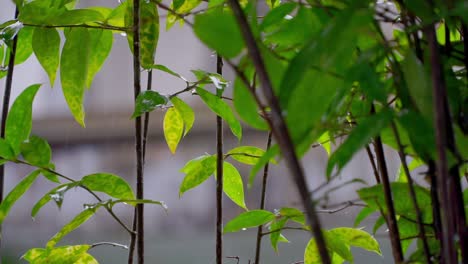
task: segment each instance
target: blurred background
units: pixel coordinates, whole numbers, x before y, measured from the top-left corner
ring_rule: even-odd
[[[120,175],[135,185],[135,163],[133,122],[130,118],[133,111],[132,60],[126,38],[120,35],[114,35],[114,45],[110,55],[85,97],[86,128],[80,127],[70,114],[57,79],[54,87],[50,87],[47,76],[33,55],[27,62],[15,68],[12,98],[16,97],[25,87],[35,83],[43,83],[34,103],[32,133],[47,139],[52,147],[56,170],[74,179],[96,172],[108,172]],[[145,177],[145,198],[164,201],[169,209],[167,213],[158,206],[146,206],[146,249],[147,263],[215,263],[215,183],[213,178],[179,198],[178,190],[184,176],[179,170],[188,161],[206,153],[213,154],[215,150],[215,116],[195,96],[186,93],[181,97],[194,107],[196,114],[195,127],[181,142],[175,156],[169,152],[162,133],[163,110],[157,110],[151,113]],[[34,220],[30,215],[31,209],[35,202],[55,185],[40,178],[12,209],[4,224],[1,252],[4,263],[22,263],[19,257],[32,247],[44,247],[46,243],[60,228],[83,209],[83,204],[96,202],[89,195],[81,190],[72,190],[67,193],[61,210],[52,202],[45,206]],[[161,32],[156,57],[157,63],[165,65],[191,80],[196,80],[189,70],[198,69],[215,72],[216,57],[197,40],[189,27],[174,26],[169,32],[165,31],[165,13],[161,12]],[[128,235],[105,210],[101,210],[81,227],[66,237],[60,244],[89,244],[106,241],[128,244]],[[268,184],[266,209],[272,210],[287,206],[299,206],[295,187],[283,163],[272,167]],[[278,254],[271,250],[268,236],[263,239],[262,263],[294,263],[302,260],[304,248],[310,236],[307,232],[293,230],[284,233],[291,242],[280,244]],[[239,257],[241,263],[247,263],[255,257],[255,229],[224,235],[224,255]],[[303,163],[311,190],[324,183],[327,154],[321,147],[315,147],[304,157]],[[375,182],[366,154],[359,153],[331,186],[335,186],[356,177],[362,178],[371,185]],[[245,128],[242,143],[236,140],[225,125],[225,151],[239,145],[252,145],[265,148],[268,134]],[[390,247],[383,228],[375,235],[381,243],[383,257],[359,250],[354,250],[356,263],[392,263]],[[321,213],[324,229],[345,226],[352,227],[355,215],[361,208],[348,208],[333,214]],[[186,87],[183,81],[161,72],[154,72],[153,90],[169,95]],[[126,263],[127,252],[123,249],[101,246],[89,251],[102,263]],[[32,170],[28,166],[6,164],[6,193],[23,177]],[[354,191],[363,184],[352,184],[335,191],[328,202],[334,204],[357,198]],[[260,175],[253,188],[246,190],[247,207],[254,208],[259,207],[260,191]],[[14,7],[11,0],[0,0],[0,22],[13,19]],[[80,0],[80,6],[101,6],[114,7],[119,4],[117,0]],[[225,199],[225,223],[243,211],[229,200]],[[131,207],[122,205],[116,209],[117,214],[130,226],[133,212]],[[395,153],[388,152],[390,174],[395,175],[399,165]],[[240,170],[246,183],[250,167],[233,162]],[[370,231],[376,216],[360,225]],[[233,80],[233,73],[225,66],[226,79]],[[0,82],[0,92],[3,97],[5,81],[4,77]],[[237,263],[236,259],[226,258],[225,263]],[[141,79],[147,79],[144,71]],[[228,87],[226,96],[231,92]]]

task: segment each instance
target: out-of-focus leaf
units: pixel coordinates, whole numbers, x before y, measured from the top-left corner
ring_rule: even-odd
[[[65,26],[70,25],[79,25],[94,22],[103,22],[105,19],[99,11],[88,9],[74,9],[72,10],[67,10],[63,12],[59,15],[49,19],[47,22],[51,25]]]
[[[277,220],[272,222],[270,226],[270,230],[273,231],[277,230],[276,232],[272,232],[270,235],[270,241],[272,248],[276,251],[274,252],[278,252],[278,244],[281,234],[281,230],[284,226],[285,224],[288,220],[287,218],[283,218],[279,220]]]
[[[297,3],[289,2],[280,5],[274,8],[269,12],[267,14],[262,21],[259,27],[260,30],[264,30],[268,28],[270,26],[274,25],[278,23],[285,18],[285,16],[289,14],[297,7]]]
[[[242,136],[242,128],[239,122],[233,113],[229,105],[218,97],[207,91],[200,88],[196,88],[197,93],[209,108],[215,113],[226,121],[230,128],[233,134],[240,140]]]
[[[305,216],[303,212],[295,208],[286,207],[282,207],[279,212],[281,216],[285,217],[300,224],[305,225]]]
[[[89,219],[89,218],[95,214],[97,208],[91,208],[83,211],[79,214],[68,223],[57,233],[47,242],[46,247],[48,249],[52,249],[61,239],[74,230]]]
[[[186,176],[181,184],[179,192],[179,196],[181,196],[187,191],[199,185],[209,178],[214,172],[216,167],[216,156],[209,156],[205,155],[192,160],[187,163],[180,171],[186,174]]]
[[[178,1],[176,0],[171,3],[171,8],[178,14],[184,15],[185,14],[191,11],[199,5],[202,1],[200,0],[186,0]],[[184,22],[177,15],[172,12],[168,12],[167,18],[166,21],[166,30],[169,30],[178,20]]]
[[[16,156],[15,155],[9,143],[5,139],[1,138],[0,139],[0,157],[6,159],[12,159]]]
[[[59,34],[56,29],[52,28],[44,28],[38,27],[34,29],[32,42],[32,46],[35,54],[38,60],[46,72],[48,74],[51,86],[54,84],[57,71],[59,65],[60,57],[60,38]]]
[[[258,111],[258,107],[256,102],[254,98],[247,88],[238,77],[234,84],[234,106],[236,110],[239,115],[246,123],[255,128],[261,130],[267,130],[268,126],[265,120],[259,115]]]
[[[363,220],[376,211],[375,209],[368,207],[364,207],[358,214],[355,219],[354,226],[355,227],[357,227]]]
[[[187,134],[191,129],[194,123],[195,119],[194,111],[193,110],[189,105],[179,98],[175,96],[170,99],[173,104],[175,108],[181,116],[183,120],[184,124],[184,132],[183,136],[187,135]]]
[[[224,228],[224,232],[236,232],[242,229],[256,227],[267,223],[275,219],[275,215],[271,212],[264,210],[253,210],[244,212],[239,215],[227,223]]]
[[[119,199],[135,199],[135,197],[131,187],[124,179],[116,175],[108,173],[95,173],[83,177],[80,181],[82,185],[93,191],[103,192],[112,197]]]
[[[23,141],[25,141],[29,136],[31,130],[32,124],[32,104],[35,96],[37,92],[40,87],[40,84],[36,84],[30,86],[23,91],[16,99],[13,104],[9,112],[6,122],[5,139],[11,147],[15,156],[17,156],[20,152],[20,147]]]
[[[132,118],[136,118],[144,113],[153,111],[156,107],[162,106],[166,104],[168,100],[165,96],[162,95],[157,92],[150,90],[146,91],[144,91],[139,94],[136,100],[134,113],[132,114]]]
[[[40,171],[39,170],[35,170],[26,177],[13,188],[8,194],[5,198],[0,205],[0,224],[3,223],[11,208],[17,200],[21,198],[23,194],[27,191],[34,182],[40,173]]]
[[[165,115],[163,125],[164,135],[169,148],[172,154],[175,154],[178,145],[182,137],[184,130],[184,121],[178,110],[174,107],[168,109]]]
[[[31,164],[40,167],[45,167],[49,165],[51,158],[51,149],[47,141],[42,138],[32,135],[27,142],[22,143],[21,148],[21,153],[25,160]]]

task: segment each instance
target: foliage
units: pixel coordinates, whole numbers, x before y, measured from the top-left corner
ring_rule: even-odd
[[[350,247],[358,247],[381,255],[381,249],[372,235],[359,228],[341,227],[323,230],[315,216],[314,195],[303,184],[298,184],[299,193],[303,192],[304,208],[283,208],[273,211],[246,205],[243,177],[229,159],[252,166],[248,182],[250,187],[258,171],[265,167],[264,194],[268,165],[281,158],[288,162],[302,156],[318,142],[330,154],[324,181],[331,182],[360,150],[366,149],[376,177],[376,183],[356,191],[365,206],[355,219],[355,226],[373,213],[381,214],[374,226],[374,233],[385,223],[389,229],[395,263],[410,260],[418,263],[444,260],[449,264],[457,258],[466,262],[466,224],[467,190],[463,191],[461,181],[467,178],[467,130],[468,6],[465,1],[337,1],[266,1],[269,10],[264,11],[252,1],[225,1],[173,0],[169,7],[158,1],[127,0],[114,7],[97,7],[77,8],[72,0],[15,0],[19,17],[0,23],[0,79],[9,74],[7,62],[16,55],[9,67],[23,63],[34,53],[53,86],[60,68],[60,85],[71,114],[80,125],[85,126],[84,95],[112,49],[114,34],[126,33],[131,53],[136,54],[134,74],[138,76],[141,69],[161,71],[186,82],[186,87],[167,96],[150,90],[136,94],[134,111],[131,117],[137,121],[157,108],[166,109],[163,127],[165,139],[171,152],[175,154],[179,143],[191,131],[196,115],[190,105],[178,96],[190,91],[228,125],[239,145],[223,154],[207,154],[191,160],[180,170],[185,176],[179,188],[180,196],[214,176],[216,180],[224,182],[223,192],[244,211],[224,225],[224,235],[248,228],[258,227],[258,240],[269,234],[272,247],[277,251],[279,242],[287,241],[283,234],[287,229],[312,230],[315,236],[305,247],[304,260],[305,264],[354,262]],[[57,185],[34,204],[31,214],[34,218],[43,206],[52,200],[60,207],[67,191],[78,187],[94,196],[98,202],[89,205],[50,239],[45,248],[32,248],[22,258],[31,263],[98,263],[88,252],[92,245],[55,246],[63,237],[83,224],[102,206],[132,237],[135,233],[111,211],[116,203],[125,203],[130,205],[157,204],[166,208],[162,202],[147,200],[134,194],[130,184],[119,176],[107,173],[95,173],[75,180],[59,173],[52,161],[52,150],[45,139],[31,134],[33,101],[41,85],[33,84],[22,91],[10,108],[4,127],[5,135],[0,141],[1,164],[16,163],[30,166],[35,169],[14,187],[0,204],[0,224],[5,218],[14,204],[41,175]],[[232,105],[221,96],[231,83],[220,74],[193,69],[197,81],[190,81],[167,67],[154,62],[160,27],[159,11],[167,12],[166,31],[177,22],[191,26],[199,40],[215,51],[235,72]],[[243,145],[241,119],[245,127],[272,132],[277,144],[265,149]],[[382,144],[400,154],[402,165],[395,181],[388,176]],[[427,182],[413,179],[412,170],[423,165],[428,167]],[[289,163],[294,179],[304,180],[297,164]],[[416,240],[416,250],[407,253],[409,244]],[[139,28],[133,25],[135,16],[139,17]],[[111,199],[105,201],[97,193],[103,193]],[[208,86],[213,86],[217,92],[212,93]],[[447,229],[447,225],[453,225],[456,230]],[[447,249],[441,252],[442,241]],[[335,140],[343,137],[342,145]],[[408,166],[406,158],[414,160]],[[382,28],[392,32],[391,37]],[[267,225],[270,231],[262,232]]]

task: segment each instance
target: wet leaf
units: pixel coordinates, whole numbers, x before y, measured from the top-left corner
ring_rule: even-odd
[[[130,185],[124,179],[119,176],[113,174],[107,173],[97,173],[89,175],[83,177],[80,182],[82,185],[93,191],[103,192],[112,197],[119,199],[135,199],[133,191]]]
[[[36,202],[32,209],[31,213],[31,217],[34,218],[43,206],[47,204],[49,201],[54,200],[60,210],[62,204],[65,192],[72,188],[76,186],[76,184],[74,183],[66,183],[68,184],[63,184],[58,186],[54,188],[48,192]]]
[[[135,118],[142,115],[143,113],[150,112],[157,108],[166,104],[168,100],[165,96],[162,95],[157,92],[149,90],[150,91],[144,91],[139,94],[136,100],[134,113],[132,114],[132,118]]]
[[[275,219],[275,215],[271,212],[263,210],[253,210],[244,212],[239,215],[227,223],[224,228],[224,232],[236,232],[242,229],[247,228],[257,227],[261,225],[265,224]]]

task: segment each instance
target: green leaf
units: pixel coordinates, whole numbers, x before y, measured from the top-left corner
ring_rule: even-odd
[[[40,171],[39,170],[35,170],[26,177],[19,182],[8,194],[5,198],[0,205],[0,225],[4,221],[8,214],[11,208],[17,200],[21,198],[21,197],[30,187],[34,182],[40,173]]]
[[[323,233],[325,237],[327,247],[330,253],[335,253],[345,260],[349,261],[349,262],[353,263],[353,256],[350,249],[349,245],[339,236],[335,236],[334,234],[330,232],[331,230],[329,231],[324,231]]]
[[[155,54],[159,37],[159,16],[157,6],[153,1],[140,1],[140,58],[141,66],[145,69],[151,69],[154,64],[154,54]],[[126,26],[129,27],[133,27],[133,0],[129,0],[125,16]],[[130,48],[133,53],[133,32],[128,30],[127,34],[127,38]]]
[[[158,201],[146,199],[129,199],[131,200],[126,199],[122,199],[120,200],[114,200],[110,202],[111,206],[114,206],[115,204],[122,203],[135,205],[138,204],[151,204],[160,205],[163,209],[167,211],[168,208],[164,201]]]
[[[52,25],[63,26],[74,25],[78,25],[85,24],[93,22],[103,22],[105,19],[101,13],[95,10],[87,9],[75,9],[71,10],[67,10],[59,15],[52,18],[47,21]]]
[[[358,214],[355,219],[354,226],[355,227],[356,227],[366,218],[373,213],[377,211],[376,210],[372,208],[368,207],[364,207]]]
[[[194,123],[195,119],[195,117],[193,109],[187,104],[179,98],[175,96],[170,99],[175,108],[182,118],[184,123],[184,132],[183,136],[187,135],[187,134],[191,129]]]
[[[359,122],[356,128],[353,129],[343,144],[339,146],[337,150],[330,156],[327,167],[327,176],[330,176],[334,167],[337,166],[340,171],[351,159],[354,154],[359,150],[364,147],[369,143],[372,138],[379,134],[381,130],[387,126],[391,121],[393,116],[391,111],[383,111],[376,114],[366,118]]]
[[[288,220],[288,218],[281,218],[283,219],[272,221],[272,222],[269,229],[271,230],[269,231],[279,230],[275,232],[272,232],[270,235],[270,241],[271,245],[274,250],[274,251],[278,253],[278,243],[280,239],[281,234],[281,230],[284,226],[285,224]]]
[[[60,67],[62,90],[70,110],[75,119],[81,126],[85,126],[84,121],[85,115],[83,107],[83,100],[86,82],[88,74],[88,56],[90,49],[90,37],[87,29],[83,28],[71,28],[66,36],[67,38],[62,51]]]
[[[395,179],[396,182],[407,182],[408,180],[408,179],[402,164],[398,170],[397,175]],[[423,161],[420,159],[414,158],[408,165],[408,169],[410,172],[419,167],[424,165],[424,161]]]
[[[88,55],[88,68],[86,82],[86,86],[89,88],[91,85],[95,75],[100,70],[109,54],[112,48],[113,40],[113,36],[112,32],[108,30],[96,29],[89,29],[88,31],[89,35],[90,47]]]
[[[347,244],[351,246],[358,247],[364,249],[368,251],[374,252],[380,255],[382,254],[378,243],[376,239],[368,233],[360,229],[351,228],[345,227],[339,227],[341,228],[336,228],[328,231],[330,235],[338,237],[342,240]]]
[[[317,139],[317,143],[321,145],[325,150],[327,153],[329,157],[331,153],[331,143],[332,139],[330,136],[328,131],[324,133]]]
[[[372,231],[373,234],[376,234],[380,227],[382,227],[386,222],[385,218],[381,215],[381,217],[380,215],[376,221],[375,221]]]
[[[46,246],[47,250],[52,248],[64,237],[68,234],[73,231],[95,214],[97,208],[91,208],[83,211],[79,214],[68,223],[57,233],[47,242]]]
[[[244,209],[248,210],[245,203],[244,194],[244,190],[242,178],[237,169],[231,163],[225,162],[223,164],[223,189],[225,194],[235,203]]]
[[[275,145],[265,152],[265,153],[252,168],[249,175],[249,181],[248,185],[250,188],[253,184],[256,176],[260,169],[264,168],[266,164],[272,160],[275,156],[279,154],[280,151],[278,145]]]
[[[54,188],[48,192],[36,202],[32,209],[31,213],[31,217],[34,218],[43,206],[47,204],[49,201],[53,199],[56,203],[59,208],[60,209],[63,199],[64,193],[73,187],[77,186],[76,185],[75,183],[66,183],[68,184],[63,184],[58,186]]]
[[[24,62],[30,57],[33,52],[32,43],[33,32],[33,28],[31,27],[23,27],[18,34],[18,41],[16,50],[15,61],[15,66]],[[10,54],[10,49],[8,49],[6,54]],[[7,57],[9,60],[9,55]]]
[[[52,28],[44,28],[38,27],[34,29],[32,43],[32,47],[35,54],[38,60],[46,72],[48,74],[51,86],[54,84],[59,63],[60,47],[60,38],[59,34],[56,29]]]
[[[31,263],[37,264],[58,263],[71,263],[76,264],[80,263],[85,264],[96,264],[98,263],[92,256],[87,253],[91,246],[89,245],[76,245],[72,246],[64,246],[53,248],[48,248],[44,249],[40,248],[35,248],[31,249],[27,252],[21,257],[23,258]]]
[[[137,98],[135,104],[135,109],[133,115],[132,113],[132,118],[135,118],[142,115],[144,113],[153,111],[156,108],[164,105],[167,103],[168,99],[157,92],[151,90],[147,90],[140,93]]]
[[[306,246],[304,253],[304,264],[313,264],[322,263],[321,259],[316,242],[314,238],[311,238]]]
[[[234,106],[236,110],[239,115],[245,122],[251,126],[256,129],[263,130],[268,130],[268,125],[264,119],[260,116],[258,107],[257,103],[252,95],[242,81],[238,77],[234,84]]]
[[[83,177],[80,181],[82,185],[93,191],[103,192],[112,197],[119,199],[134,199],[135,197],[131,187],[124,179],[116,175],[108,173],[95,173]]]
[[[295,208],[283,207],[285,208],[281,208],[279,212],[281,216],[285,217],[300,224],[305,225],[305,216],[303,212]]]
[[[264,150],[254,146],[241,146],[233,149],[228,152],[227,155],[228,155],[237,161],[238,161],[245,164],[252,165],[256,165],[259,160],[265,153],[265,151]]]
[[[230,128],[233,134],[240,140],[242,136],[242,128],[238,120],[237,120],[228,104],[218,97],[207,91],[200,88],[196,88],[197,93],[209,108],[215,113],[226,121]]]
[[[56,183],[60,183],[60,181],[57,174],[54,173],[46,169],[41,169],[41,174],[47,179],[52,182]],[[50,169],[55,169],[55,165],[51,163],[46,166]]]
[[[179,192],[179,196],[181,196],[187,191],[199,185],[209,178],[214,172],[216,167],[216,156],[211,156],[206,155],[199,157],[188,162],[180,171],[186,174],[186,176],[181,184]]]
[[[423,65],[413,53],[409,53],[401,65],[412,101],[414,102],[416,106],[426,119],[430,121],[433,119],[433,102],[432,97],[431,82],[429,77]]]
[[[224,228],[224,232],[236,232],[242,229],[247,228],[257,227],[261,225],[265,224],[275,219],[275,215],[271,212],[264,210],[253,210],[244,212],[239,215],[227,223]]]
[[[217,73],[213,73],[201,70],[191,70],[192,73],[196,76],[199,83],[199,87],[203,87],[205,83],[206,84],[212,84],[218,89],[217,91],[221,90],[222,92],[228,86],[229,82],[221,75]]]
[[[173,107],[168,109],[165,115],[163,125],[164,135],[169,148],[172,154],[175,154],[178,145],[182,137],[184,130],[184,121],[182,117],[176,108]]]
[[[222,56],[228,58],[232,58],[240,53],[244,46],[244,42],[240,31],[236,21],[232,14],[225,12],[216,10],[216,11],[206,13],[195,16],[194,29],[195,33],[201,41],[205,43],[209,48],[213,49]]]
[[[40,167],[47,167],[51,160],[51,149],[47,141],[37,136],[32,135],[28,141],[22,143],[21,148],[21,153],[25,160],[31,164]]]
[[[6,159],[11,159],[15,158],[15,155],[9,143],[5,139],[1,138],[0,139],[0,157]]]
[[[267,14],[262,21],[259,27],[259,29],[263,31],[276,24],[280,22],[297,7],[297,3],[289,2],[287,2],[276,7],[269,12]]]
[[[181,79],[187,82],[186,78],[185,78],[179,74],[173,71],[164,65],[156,64],[154,66],[153,64],[151,68],[154,69],[165,72],[171,75]]]
[[[20,147],[22,142],[26,140],[29,136],[31,130],[32,124],[32,104],[35,96],[37,92],[40,87],[40,84],[36,84],[28,87],[17,97],[10,110],[6,122],[5,140],[9,142],[15,156],[17,156],[20,152]]]
[[[191,11],[199,5],[202,1],[200,0],[186,0],[178,1],[176,0],[172,2],[170,7],[178,14],[185,14]],[[167,17],[166,22],[166,30],[168,30],[178,21],[184,22],[177,15],[169,11]]]

